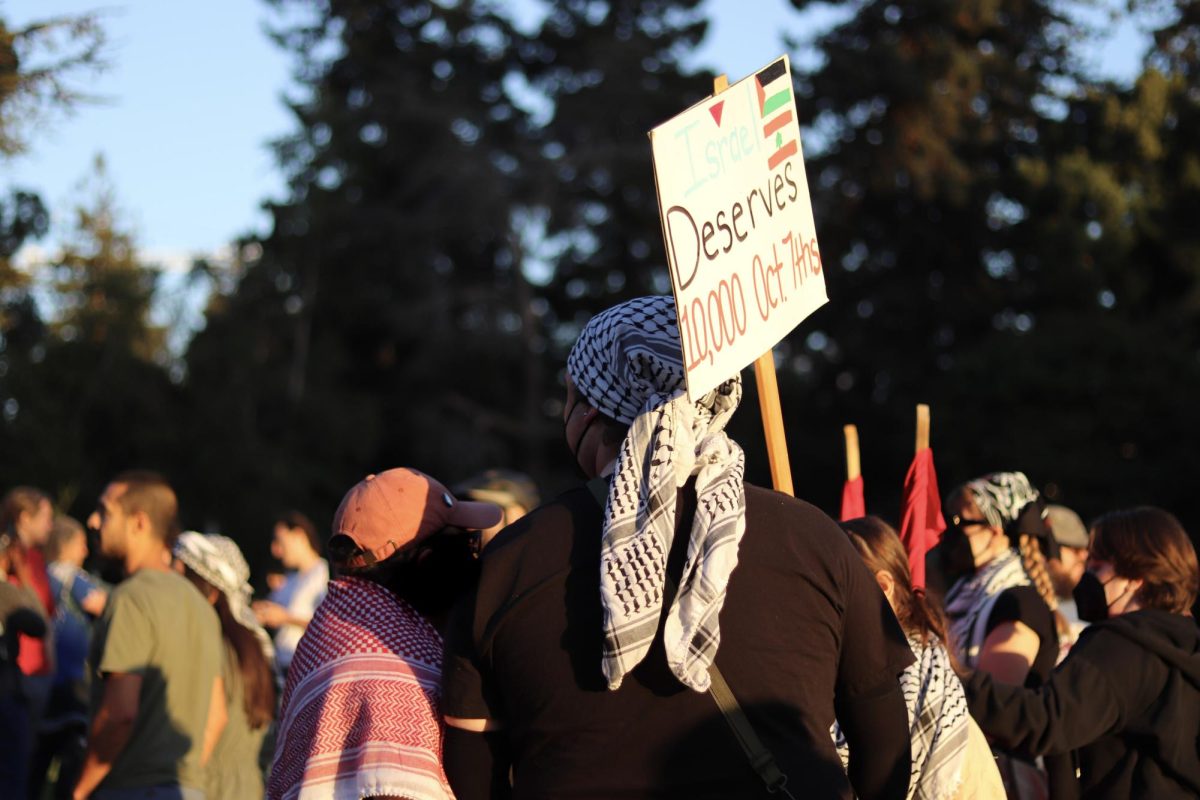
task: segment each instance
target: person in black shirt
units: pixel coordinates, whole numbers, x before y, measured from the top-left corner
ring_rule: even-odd
[[[1163,510],[1146,507],[1106,514],[1093,525],[1087,570],[1074,592],[1081,619],[1092,622],[1048,681],[1037,690],[1001,684],[980,670],[964,682],[971,712],[982,728],[1000,746],[1028,757],[1075,752],[1079,778],[1070,795],[1093,800],[1137,797],[1164,800],[1200,797],[1200,753],[1197,749],[1197,733],[1200,729],[1200,632],[1190,611],[1200,585],[1196,551],[1178,520]]]
[[[769,796],[708,691],[714,664],[724,676],[753,728],[789,780],[786,797],[845,798],[904,798],[909,779],[907,714],[897,678],[913,658],[888,602],[836,524],[810,504],[744,483],[742,450],[722,432],[742,393],[735,376],[693,405],[686,399],[673,300],[655,297],[630,301],[592,319],[568,359],[565,436],[581,468],[593,481],[550,502],[500,533],[484,552],[476,593],[457,609],[445,639],[443,711],[448,725],[444,750],[446,772],[459,800],[479,798],[749,798]],[[852,744],[848,781],[827,733],[836,713]]]
[[[949,644],[959,664],[991,674],[998,681],[1036,687],[1047,681],[1059,655],[1055,609],[1056,601],[1043,554],[1054,544],[1043,522],[1040,496],[1022,472],[997,472],[976,479],[950,493],[944,508],[950,524],[942,539],[942,558],[962,576],[951,585],[945,596],[945,611],[950,624]],[[997,762],[1010,798],[1041,798],[1049,788],[1051,796],[1070,778],[1070,763],[1048,760],[1044,770],[1031,762],[997,750]]]

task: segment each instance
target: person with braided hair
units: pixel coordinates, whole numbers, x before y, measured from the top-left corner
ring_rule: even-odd
[[[1092,524],[1087,568],[1073,592],[1081,618],[1091,623],[1046,683],[1037,689],[1001,684],[981,671],[964,678],[970,712],[994,743],[1027,758],[1071,755],[1076,766],[1065,795],[1090,800],[1200,798],[1200,753],[1197,749],[1197,733],[1200,729],[1200,629],[1190,611],[1200,589],[1200,574],[1195,547],[1177,518],[1160,508],[1141,507],[1110,512]]]
[[[1045,562],[1046,555],[1058,555],[1042,517],[1043,509],[1038,493],[1022,472],[995,472],[969,482],[951,492],[945,503],[945,515],[950,524],[943,536],[943,561],[957,577],[945,595],[945,612],[949,622],[949,647],[961,666],[988,674],[1001,683],[1036,688],[1048,680],[1058,657],[1058,625],[1054,611],[1057,603]],[[1000,752],[998,762],[1010,798],[1041,798],[1069,779],[1070,763],[1047,763],[1045,772],[1032,762]]]

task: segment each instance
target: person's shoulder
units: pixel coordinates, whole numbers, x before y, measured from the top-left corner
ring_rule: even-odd
[[[1018,618],[1035,615],[1043,615],[1052,613],[1045,600],[1035,586],[1031,584],[1024,584],[1005,588],[1000,592],[997,601],[997,608],[1010,608],[1018,612]]]
[[[210,616],[215,621],[217,616],[211,605],[191,581],[171,570],[142,570],[127,581],[131,595],[142,605],[170,609],[169,613],[187,613],[201,616],[206,622]]]
[[[484,549],[481,556],[485,565],[518,557],[522,551],[541,545],[548,539],[561,539],[564,532],[574,530],[589,521],[601,519],[602,510],[586,486],[579,486],[569,490],[527,514],[498,533]]]
[[[848,538],[836,522],[823,511],[807,501],[746,482],[747,530],[760,527],[771,530],[773,535],[806,547],[812,547],[841,556],[853,554]]]
[[[1196,661],[1193,670],[1200,670],[1200,631],[1194,618],[1158,609],[1142,609],[1089,624],[1081,634],[1071,653],[1080,652],[1094,655],[1098,653],[1110,654],[1127,652],[1144,651],[1171,656],[1170,660],[1187,659]],[[1106,654],[1100,658],[1113,657]]]

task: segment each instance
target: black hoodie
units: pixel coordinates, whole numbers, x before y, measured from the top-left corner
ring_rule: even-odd
[[[986,673],[976,672],[965,684],[971,713],[985,733],[1001,748],[1030,756],[1075,752],[1080,798],[1195,798],[1200,796],[1200,629],[1193,618],[1148,608],[1090,625],[1046,684],[1035,691],[994,683]]]

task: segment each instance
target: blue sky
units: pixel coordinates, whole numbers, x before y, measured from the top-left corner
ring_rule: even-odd
[[[281,99],[290,86],[288,57],[266,38],[263,25],[278,19],[267,5],[257,0],[207,0],[200,2],[137,0],[100,6],[101,0],[0,0],[0,14],[14,27],[35,19],[102,8],[111,43],[111,68],[85,82],[104,101],[82,107],[69,117],[55,119],[35,132],[29,152],[0,163],[0,188],[22,185],[40,193],[60,222],[71,207],[73,196],[97,154],[104,154],[124,219],[147,258],[172,268],[187,264],[190,255],[215,252],[240,233],[264,229],[268,219],[260,207],[265,199],[282,196],[283,182],[266,143],[290,130],[293,122]],[[733,82],[784,51],[776,33],[803,34],[805,24],[784,0],[708,0],[714,22],[696,63],[728,72]],[[1127,78],[1136,72],[1142,49],[1132,28],[1124,25],[1092,56],[1093,63],[1102,73]],[[535,6],[530,0],[518,0],[518,13],[527,18]],[[53,234],[42,246],[53,247]]]

